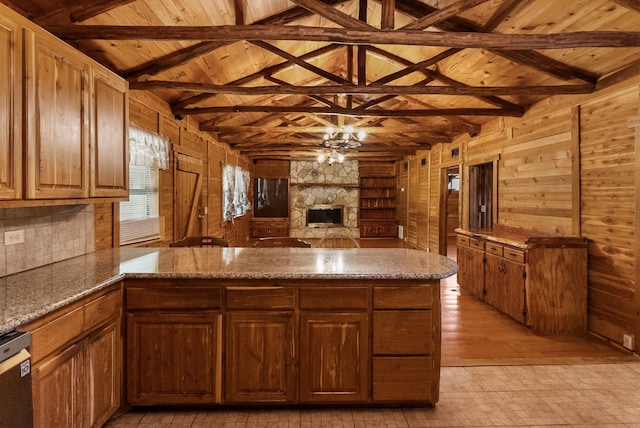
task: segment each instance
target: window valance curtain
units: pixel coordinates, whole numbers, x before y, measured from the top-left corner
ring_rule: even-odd
[[[223,221],[230,221],[234,218],[243,215],[246,211],[251,209],[251,204],[248,198],[249,185],[250,181],[250,176],[249,172],[236,165],[225,164],[223,167],[223,178],[222,182],[223,188]]]
[[[169,140],[161,135],[152,132],[139,127],[132,123],[129,128],[129,143],[130,165],[144,166],[162,169],[169,169]]]

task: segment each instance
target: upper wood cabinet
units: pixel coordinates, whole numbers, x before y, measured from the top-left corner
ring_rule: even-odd
[[[22,64],[21,60],[22,44],[19,25],[0,14],[0,199],[18,199],[21,195],[21,168],[22,138],[21,117],[22,95],[20,89],[22,85]]]
[[[126,81],[103,69],[93,68],[91,93],[92,97],[91,137],[90,146],[90,197],[126,197],[128,193],[128,146],[127,142],[128,106],[128,87]]]
[[[128,194],[128,85],[126,81],[78,51],[4,6],[0,5],[0,144],[0,200],[23,200],[22,205],[29,205],[29,200],[47,199],[77,203],[78,199],[95,198],[126,198]],[[14,202],[11,206],[21,205]]]
[[[83,198],[88,197],[89,193],[88,157],[89,153],[89,93],[88,86],[90,71],[86,58],[73,49],[54,39],[26,29],[25,33],[26,103],[25,107],[26,121],[25,137],[26,145],[26,199]]]

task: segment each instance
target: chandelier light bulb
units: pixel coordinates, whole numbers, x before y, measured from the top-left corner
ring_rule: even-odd
[[[323,163],[326,158],[327,157],[323,154],[319,154],[321,155],[318,155],[317,159],[318,163]]]
[[[359,131],[357,135],[358,139],[361,140],[365,138],[366,137],[366,133],[363,131]]]

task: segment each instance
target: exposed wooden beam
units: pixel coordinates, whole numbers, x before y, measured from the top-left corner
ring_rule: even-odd
[[[335,95],[339,94],[400,95],[406,94],[415,95],[449,95],[472,96],[521,95],[587,94],[595,91],[595,85],[589,84],[572,85],[504,86],[499,87],[487,86],[480,87],[464,86],[442,86],[390,85],[372,84],[365,86],[347,84],[343,85],[296,86],[283,84],[270,86],[218,85],[203,83],[166,81],[148,81],[144,82],[130,82],[130,89],[139,90],[169,89],[173,90],[192,91],[215,94],[227,94],[251,96],[284,94],[295,95]],[[433,76],[430,80],[437,79],[453,81],[440,73],[432,72]]]
[[[591,83],[595,83],[599,77],[595,74],[569,65],[555,60],[535,51],[512,51],[492,50],[491,52],[518,63],[546,73],[564,80],[579,79]],[[501,16],[494,16],[485,26],[481,26],[456,16],[437,24],[437,27],[444,31],[465,32],[490,32],[494,30]],[[411,17],[418,18],[438,11],[438,9],[428,5],[418,0],[396,0],[396,8],[401,12]],[[502,4],[507,10],[514,5],[510,3],[509,5]]]
[[[242,132],[285,135],[290,134],[302,133],[321,134],[326,134],[326,127],[320,126],[277,126],[273,127],[253,126],[210,126],[205,128],[201,127],[199,129],[224,134],[238,133]],[[452,132],[459,130],[459,127],[454,125],[434,126],[426,127],[420,124],[404,125],[399,128],[379,126],[369,127],[357,127],[358,131],[363,131],[368,134],[387,134],[391,132],[412,133]]]
[[[612,0],[616,3],[628,9],[633,10],[640,12],[640,0]]]
[[[420,30],[428,28],[457,15],[460,13],[486,2],[490,0],[460,0],[435,12],[429,14],[401,28],[409,31],[409,29]],[[382,0],[383,6],[384,8],[384,0]]]
[[[88,3],[84,2],[74,2],[69,6],[62,7],[49,12],[43,15],[30,18],[35,22],[41,25],[51,22],[81,22],[96,16],[107,12],[118,7],[134,2],[136,0],[101,0]]]
[[[365,110],[357,109],[318,107],[276,106],[239,105],[235,106],[224,106],[195,108],[173,109],[173,114],[186,115],[190,115],[220,113],[248,113],[252,112],[275,113],[308,113],[352,117],[363,117],[367,116],[372,117],[426,117],[455,115],[478,116],[501,116],[520,117],[524,114],[520,110],[516,111],[508,109],[471,108],[434,109],[430,110],[426,109],[415,110],[411,109],[401,110],[377,110],[371,109]]]
[[[233,3],[234,3],[235,21],[236,25],[244,25],[245,23],[244,6],[244,2],[241,0],[234,0]]]
[[[121,74],[130,81],[141,77],[145,75],[154,75],[162,72],[214,51],[215,50],[234,42],[232,41],[220,42],[204,42],[178,50],[161,57],[142,64]],[[306,9],[296,6],[281,13],[270,16],[253,23],[256,25],[284,25],[296,20],[311,15]],[[327,4],[339,4],[346,0],[325,0]]]
[[[382,7],[381,20],[381,24],[380,28],[385,29],[393,29],[395,26],[395,0],[381,0]]]
[[[374,29],[374,27],[369,25],[365,22],[344,13],[330,5],[328,5],[318,0],[290,0],[294,3],[330,21],[347,28],[365,28]]]
[[[640,32],[620,31],[590,31],[550,34],[513,34],[446,32],[429,32],[413,30],[378,30],[348,29],[302,26],[275,26],[271,25],[243,26],[127,26],[102,25],[64,25],[60,26],[47,26],[48,30],[62,38],[69,40],[196,40],[241,41],[282,40],[331,42],[345,44],[379,44],[465,48],[481,48],[497,50],[533,50],[606,47],[611,48],[640,47]]]

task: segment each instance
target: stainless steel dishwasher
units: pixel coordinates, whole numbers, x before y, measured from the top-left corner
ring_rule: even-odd
[[[29,333],[21,333],[13,331],[0,336],[0,428],[33,428],[33,421],[30,355],[27,349],[31,343],[31,337]]]

